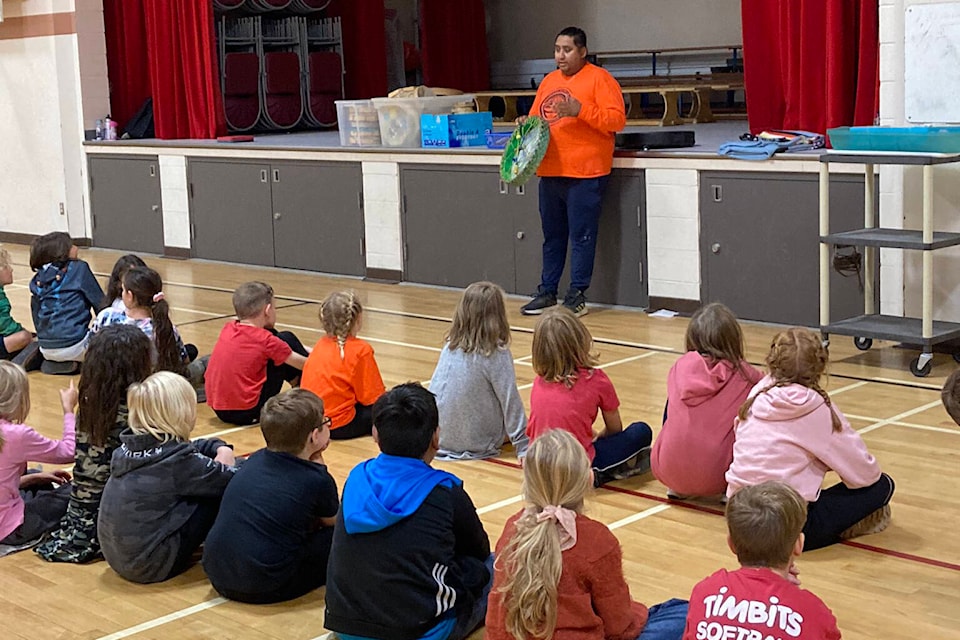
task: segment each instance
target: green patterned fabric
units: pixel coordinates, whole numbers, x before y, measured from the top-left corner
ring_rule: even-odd
[[[500,177],[504,182],[514,185],[523,185],[534,175],[546,153],[550,136],[548,122],[537,116],[530,116],[521,124],[517,127],[505,148],[501,159],[500,170]]]

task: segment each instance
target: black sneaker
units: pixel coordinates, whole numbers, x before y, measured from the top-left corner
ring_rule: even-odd
[[[43,362],[43,357],[41,353],[37,341],[32,341],[12,358],[12,362],[20,365],[28,372],[38,370]]]
[[[587,314],[586,298],[584,292],[580,290],[571,288],[566,294],[563,302],[563,306],[569,309],[577,316],[582,316]]]
[[[540,285],[537,293],[530,302],[521,307],[520,311],[524,315],[540,315],[547,309],[556,306],[557,302],[557,297],[555,292],[548,292]]]

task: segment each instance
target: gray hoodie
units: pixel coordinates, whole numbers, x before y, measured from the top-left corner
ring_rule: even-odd
[[[133,582],[148,583],[166,579],[172,570],[180,548],[180,530],[195,512],[199,500],[220,498],[236,470],[213,460],[218,448],[227,445],[220,439],[211,439],[186,442],[174,440],[160,441],[150,435],[138,435],[128,429],[121,434],[121,446],[115,450],[111,463],[111,475],[104,489],[99,512],[98,533],[104,556],[108,563],[119,575]]]

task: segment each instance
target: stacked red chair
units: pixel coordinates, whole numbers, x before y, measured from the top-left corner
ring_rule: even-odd
[[[268,52],[263,55],[265,73],[263,85],[263,119],[268,126],[283,129],[294,128],[301,120],[304,110],[301,85],[301,65],[299,55],[295,52]]]
[[[256,126],[261,116],[260,79],[260,65],[259,56],[255,53],[241,53],[227,53],[224,58],[224,107],[228,127],[234,131],[247,131]]]
[[[342,65],[340,55],[331,51],[309,52],[308,59],[308,96],[306,117],[313,125],[328,127],[336,126],[337,120],[335,101],[342,99]]]

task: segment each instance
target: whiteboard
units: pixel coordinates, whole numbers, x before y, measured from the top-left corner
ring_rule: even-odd
[[[913,123],[937,124],[942,123],[960,123],[960,2],[944,2],[931,4],[915,4],[908,7],[905,12],[904,86],[906,119]]]

